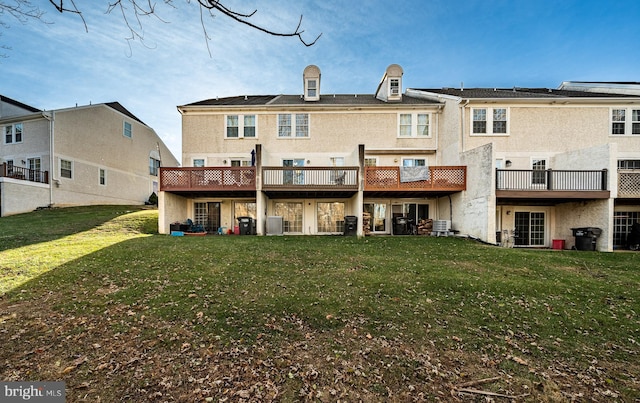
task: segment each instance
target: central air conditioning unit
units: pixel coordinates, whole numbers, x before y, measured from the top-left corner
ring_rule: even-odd
[[[438,236],[447,236],[449,235],[449,231],[451,227],[451,221],[449,220],[433,220],[432,234]]]
[[[283,235],[283,216],[268,216],[266,224],[266,231],[267,235]]]

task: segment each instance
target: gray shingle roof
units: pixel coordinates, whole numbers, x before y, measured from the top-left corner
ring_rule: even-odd
[[[321,96],[319,101],[306,101],[299,95],[283,95],[276,98],[271,104],[276,105],[304,105],[308,104],[329,105],[384,105],[407,104],[439,104],[436,102],[412,97],[405,95],[402,96],[402,100],[398,102],[387,102],[377,99],[373,94],[326,94]]]
[[[404,95],[401,102],[385,102],[378,99],[372,94],[326,94],[321,96],[319,101],[305,101],[301,95],[268,95],[238,96],[212,99],[195,102],[184,106],[249,106],[272,105],[294,105],[298,106],[307,105],[373,105],[434,104],[438,104],[438,102],[416,98]]]
[[[227,97],[204,100],[192,103],[185,105],[186,106],[235,106],[233,105],[242,106],[242,105],[251,106],[266,105],[276,97],[275,95],[252,95],[250,96],[239,96]]]
[[[514,87],[509,89],[503,88],[466,88],[462,89],[456,88],[426,89],[416,89],[422,91],[465,98],[538,98],[599,98],[634,97],[633,95],[616,94],[580,91],[552,89],[548,88],[524,88]]]
[[[2,101],[19,107],[34,113],[39,112],[41,112],[41,110],[23,103],[8,97],[1,95],[0,96],[0,101]]]
[[[109,103],[105,103],[105,105],[117,111],[146,126],[147,126],[144,122],[137,117],[118,102],[107,102]]]

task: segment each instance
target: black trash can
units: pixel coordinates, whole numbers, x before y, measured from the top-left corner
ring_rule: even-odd
[[[590,227],[581,227],[579,228],[572,228],[573,234],[575,238],[575,249],[583,251],[596,251],[596,241],[602,231],[600,228]]]
[[[407,235],[408,233],[408,218],[404,216],[397,216],[399,217],[394,217],[393,222],[393,234],[396,235]]]
[[[246,217],[242,216],[244,217],[238,217],[239,229],[239,235],[251,235],[253,231],[253,218],[251,217]]]
[[[357,224],[358,220],[357,216],[345,216],[344,219],[344,236],[356,236],[357,234]]]

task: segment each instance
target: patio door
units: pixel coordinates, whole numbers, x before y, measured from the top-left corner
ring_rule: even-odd
[[[283,183],[290,185],[300,185],[304,184],[304,172],[301,170],[288,169],[284,170],[283,177]],[[283,162],[283,167],[304,167],[304,159],[284,159]]]
[[[194,219],[194,223],[200,225],[205,228],[206,231],[212,233],[217,232],[220,225],[220,202],[197,202],[194,206],[195,212]]]
[[[28,158],[29,178],[30,181],[35,181],[39,182],[42,180],[41,175],[41,162],[40,158]]]
[[[545,246],[545,212],[515,212],[515,246]]]
[[[274,208],[275,216],[283,216],[283,232],[288,233],[303,233],[303,202],[276,202]]]
[[[363,206],[363,211],[369,213],[371,217],[370,223],[369,225],[371,232],[378,233],[388,233],[387,222],[386,215],[387,217],[387,205],[380,203],[365,203]]]
[[[533,158],[531,163],[532,169],[532,178],[531,182],[534,188],[546,188],[547,184],[546,173],[547,165],[547,161],[544,159],[537,159]]]

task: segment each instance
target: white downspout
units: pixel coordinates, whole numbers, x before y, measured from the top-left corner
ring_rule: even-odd
[[[441,153],[438,153],[439,148],[440,124],[440,116],[444,107],[444,105],[440,105],[439,107],[438,105],[438,110],[435,116],[436,117],[435,128],[436,133],[435,136],[436,161],[436,164],[441,165],[442,165],[442,157]]]
[[[53,200],[53,187],[56,182],[57,184],[57,179],[55,175],[55,160],[54,156],[55,150],[54,142],[55,138],[55,111],[51,111],[50,115],[43,113],[43,115],[49,122],[50,152],[50,158],[49,169],[50,173],[49,188],[50,206],[54,205]]]
[[[461,135],[461,152],[462,152],[466,151],[465,144],[465,134],[464,130],[466,118],[465,114],[466,108],[470,101],[470,99],[467,99],[465,103],[461,106],[461,131],[460,129]]]

